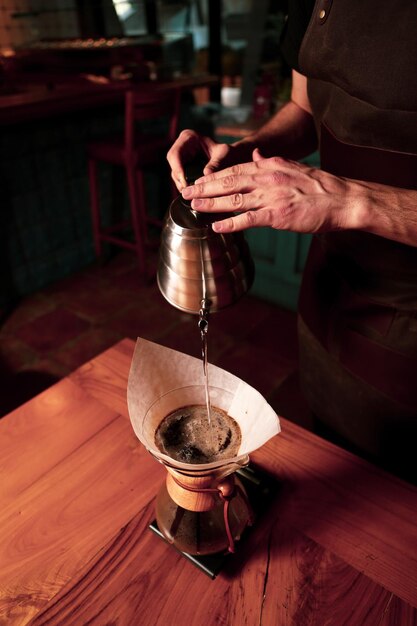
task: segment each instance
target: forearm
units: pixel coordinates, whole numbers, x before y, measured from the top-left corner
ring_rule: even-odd
[[[298,160],[312,153],[317,148],[317,137],[313,119],[310,113],[301,108],[296,102],[290,101],[281,109],[261,128],[233,145],[242,148],[247,145],[248,155],[257,146],[264,157],[280,156],[294,160]]]
[[[252,162],[245,162],[237,171],[231,167],[198,180],[182,192],[185,198],[192,201],[192,206],[195,210],[224,213],[233,212],[233,216],[215,223],[212,228],[217,232],[230,232],[256,226],[269,226],[276,229],[304,233],[315,233],[342,230],[361,230],[412,246],[417,246],[417,191],[336,176],[323,170],[281,158],[263,158],[255,149]]]
[[[298,160],[311,154],[317,147],[317,136],[307,91],[307,78],[294,70],[292,71],[292,79],[291,100],[283,107],[260,129],[234,145],[240,150],[246,150],[249,154],[254,148],[258,148],[264,157],[280,156],[289,159]]]
[[[352,181],[349,195],[352,199],[353,205],[357,210],[352,213],[356,218],[352,226],[380,236],[412,246],[417,246],[417,191],[358,181]]]

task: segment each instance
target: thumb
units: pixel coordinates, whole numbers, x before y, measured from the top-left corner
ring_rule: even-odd
[[[203,174],[205,176],[210,175],[210,174],[215,172],[218,168],[218,164],[217,163],[217,168],[215,163],[212,163],[211,161],[204,167]]]
[[[230,153],[230,146],[226,144],[213,143],[211,147],[210,154],[210,158],[204,169],[204,174],[206,175],[220,170],[224,168],[229,165],[228,161],[228,157]]]
[[[256,148],[253,150],[252,157],[253,161],[258,161],[264,159],[265,157],[263,156],[258,148]]]

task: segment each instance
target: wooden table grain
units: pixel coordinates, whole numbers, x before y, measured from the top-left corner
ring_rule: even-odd
[[[213,582],[147,528],[154,515],[154,498],[166,472],[140,445],[129,422],[126,401],[126,386],[134,342],[123,340],[0,421],[0,625],[62,625],[197,626],[226,625],[409,626],[417,624],[417,489],[283,419],[282,433],[252,455],[253,461],[279,480],[281,486],[267,513],[249,534],[240,550],[228,559],[225,569]]]

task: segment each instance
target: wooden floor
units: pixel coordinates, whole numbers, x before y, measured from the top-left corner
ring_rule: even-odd
[[[125,252],[117,254],[103,265],[95,264],[22,300],[5,318],[0,329],[0,373],[3,383],[0,398],[0,416],[5,414],[74,370],[89,359],[126,336],[134,339],[139,336],[195,356],[200,356],[200,338],[195,317],[176,310],[163,299],[153,279],[146,285],[139,279],[135,256]],[[234,373],[259,390],[279,413],[311,430],[311,422],[308,410],[298,388],[296,321],[295,314],[260,299],[247,295],[233,307],[213,315],[210,320],[208,337],[209,361]],[[150,271],[155,270],[156,254],[150,261]]]

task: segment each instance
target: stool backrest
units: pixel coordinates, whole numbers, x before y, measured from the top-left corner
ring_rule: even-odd
[[[125,97],[125,148],[128,153],[133,151],[135,147],[135,122],[147,121],[161,119],[168,119],[168,126],[167,143],[173,143],[177,137],[180,103],[180,89],[161,90],[153,89],[150,91],[143,89],[129,90]]]

